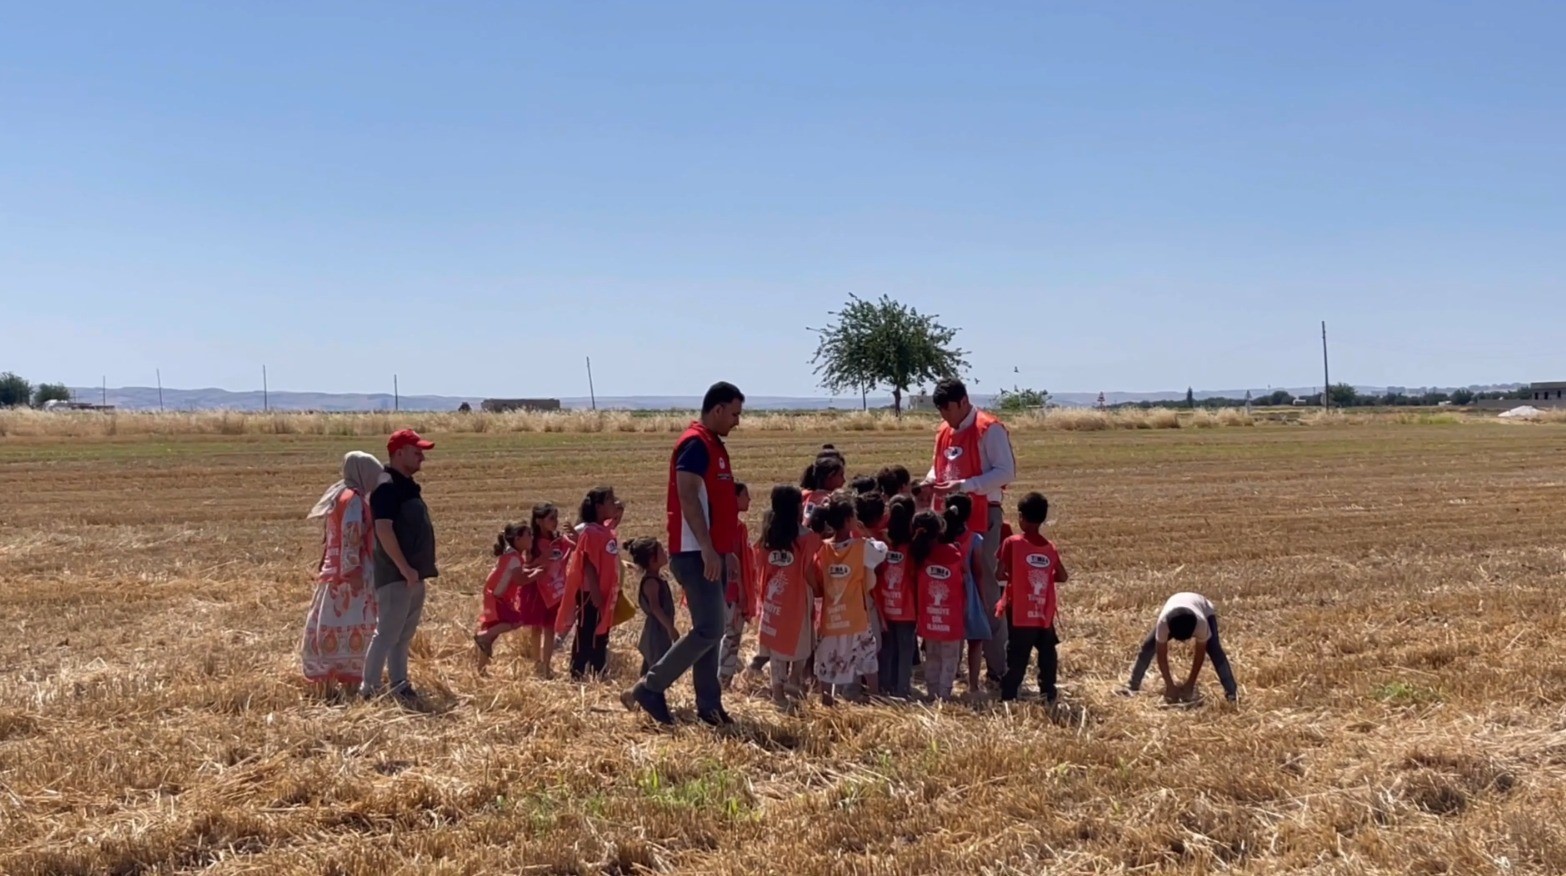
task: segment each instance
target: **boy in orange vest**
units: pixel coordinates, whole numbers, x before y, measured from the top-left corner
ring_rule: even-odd
[[[1058,643],[1055,627],[1057,608],[1057,584],[1067,582],[1068,574],[1054,545],[1042,532],[1049,510],[1049,502],[1040,492],[1030,492],[1018,502],[1021,534],[1009,536],[1000,547],[996,576],[1004,588],[996,610],[996,616],[1005,618],[1008,629],[1007,671],[1002,681],[1002,701],[1016,700],[1034,650],[1038,651],[1038,683],[1046,702],[1052,706],[1057,699]]]

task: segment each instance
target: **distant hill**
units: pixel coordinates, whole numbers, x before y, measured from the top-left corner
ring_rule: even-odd
[[[266,403],[272,410],[346,412],[393,411],[394,396],[384,393],[357,394],[277,391],[267,395]],[[263,411],[263,394],[258,391],[235,392],[216,388],[180,389],[163,388],[163,409],[171,411],[198,410]],[[857,410],[862,406],[859,398],[757,396],[747,399],[747,407],[753,410]],[[598,408],[636,410],[691,410],[700,406],[700,396],[632,396],[597,398]],[[476,409],[483,399],[476,396],[415,395],[402,397],[394,404],[403,411],[454,411],[465,401]],[[158,410],[160,397],[155,387],[120,387],[107,390],[107,403],[127,410]],[[1144,401],[1177,403],[1185,400],[1184,390],[1143,392],[1105,391],[1106,404],[1132,403]],[[1052,395],[1053,402],[1067,407],[1091,407],[1097,403],[1098,392],[1065,392]],[[1198,400],[1215,397],[1244,398],[1247,389],[1197,390],[1194,394]],[[96,403],[104,397],[100,387],[70,389],[75,399]],[[566,409],[586,409],[591,405],[587,397],[564,397],[559,400]],[[871,396],[867,403],[872,410],[891,406],[890,396]],[[1469,386],[1474,392],[1516,389],[1520,384]],[[1295,396],[1319,393],[1318,387],[1284,388]],[[1386,387],[1359,386],[1360,393],[1385,393]],[[1249,389],[1252,397],[1261,397],[1279,388]],[[993,403],[993,396],[974,394],[980,405]],[[1425,387],[1393,387],[1412,392],[1423,392]],[[1450,387],[1430,388],[1450,391]]]

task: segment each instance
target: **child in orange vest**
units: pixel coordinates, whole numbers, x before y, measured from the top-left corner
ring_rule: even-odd
[[[558,508],[548,502],[535,505],[531,514],[532,547],[530,555],[533,563],[543,571],[530,588],[524,588],[522,609],[523,627],[531,639],[531,652],[537,655],[537,671],[542,678],[552,677],[552,662],[556,644],[555,626],[564,593],[567,559],[573,543],[560,533]]]
[[[915,507],[911,497],[900,494],[892,499],[889,506],[886,540],[888,551],[887,560],[878,572],[876,594],[883,625],[882,641],[879,659],[879,687],[882,693],[895,697],[912,697],[911,676],[914,656],[917,652],[916,629],[917,624],[916,577],[912,572],[908,556]]]
[[[662,572],[668,563],[668,554],[656,538],[640,537],[627,542],[625,549],[638,573],[637,596],[638,605],[644,615],[644,623],[638,646],[642,659],[640,674],[645,675],[649,668],[660,661],[680,635],[675,623],[675,607],[672,592]]]
[[[983,536],[969,529],[967,523],[971,519],[972,499],[966,494],[950,494],[945,498],[944,529],[943,538],[956,546],[962,556],[965,597],[965,626],[968,649],[967,676],[969,696],[976,699],[982,695],[981,676],[984,643],[993,638],[993,631],[979,591],[978,582],[983,580],[982,549]]]
[[[801,480],[804,497],[802,520],[808,523],[810,517],[817,509],[825,506],[833,493],[845,485],[845,465],[840,455],[825,455],[825,451],[806,470]]]
[[[1004,618],[1009,627],[1007,653],[1008,668],[1002,684],[1002,701],[1017,699],[1030,657],[1036,649],[1038,656],[1038,683],[1047,703],[1053,705],[1057,699],[1058,639],[1055,629],[1057,609],[1057,584],[1067,582],[1068,574],[1055,547],[1042,532],[1049,510],[1049,503],[1041,493],[1031,492],[1018,502],[1019,521],[1023,532],[1005,540],[1000,547],[997,576],[1004,589],[996,610],[996,618]]]
[[[725,594],[726,606],[725,632],[720,643],[720,680],[725,688],[729,688],[740,669],[740,649],[746,624],[754,619],[756,611],[753,553],[749,548],[748,529],[742,517],[738,525],[740,543],[743,547],[739,552],[738,563],[730,565]],[[748,512],[751,500],[746,484],[735,481],[736,509],[741,516]]]
[[[521,628],[524,622],[519,607],[521,590],[531,585],[542,571],[529,561],[532,544],[532,529],[524,524],[507,525],[497,537],[493,550],[496,560],[485,584],[481,613],[474,636],[478,671],[481,676],[487,674],[487,667],[493,656],[493,645],[500,635]]]
[[[802,691],[807,662],[814,648],[811,608],[818,585],[815,576],[815,559],[820,547],[820,539],[798,523],[802,515],[803,496],[798,488],[786,484],[773,487],[769,509],[763,517],[761,535],[753,550],[760,595],[758,639],[770,655],[770,684],[772,699],[780,706],[786,705],[787,681]]]
[[[914,515],[909,545],[910,572],[917,575],[917,635],[925,640],[924,675],[930,696],[943,701],[950,700],[965,638],[965,588],[963,580],[965,561],[959,549],[946,537],[944,520],[932,511],[923,511]]]
[[[835,494],[826,506],[825,519],[828,539],[818,550],[815,575],[820,583],[823,605],[818,627],[819,640],[814,661],[816,677],[820,685],[823,705],[833,705],[835,688],[868,680],[873,694],[878,670],[878,642],[871,628],[870,602],[874,584],[873,571],[886,560],[887,549],[882,542],[855,536],[852,531],[856,517],[853,498]]]
[[[617,501],[612,487],[601,486],[589,491],[582,501],[579,511],[581,527],[567,565],[566,586],[555,628],[557,635],[564,635],[576,628],[572,649],[570,669],[572,680],[582,680],[590,673],[601,676],[606,669],[608,637],[620,588],[620,567],[618,542],[615,534],[607,524],[613,523],[623,507]]]

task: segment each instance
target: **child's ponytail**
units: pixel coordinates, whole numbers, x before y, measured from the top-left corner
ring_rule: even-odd
[[[958,493],[950,495],[946,498],[943,516],[945,524],[944,539],[949,542],[955,541],[967,532],[967,522],[970,517],[972,509],[972,498],[965,494]]]
[[[921,511],[912,518],[909,542],[909,556],[915,569],[922,568],[930,557],[938,541],[942,538],[944,528],[943,519],[932,511]]]
[[[496,543],[493,547],[493,553],[497,558],[511,549],[513,541],[525,532],[531,531],[529,526],[525,524],[508,524],[502,532],[498,534]]]

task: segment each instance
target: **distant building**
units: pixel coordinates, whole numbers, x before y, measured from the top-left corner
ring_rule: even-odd
[[[561,411],[561,402],[557,399],[485,399],[481,404],[481,409],[486,412],[491,412],[495,413],[513,411]]]
[[[1530,384],[1529,391],[1529,397],[1536,407],[1544,403],[1549,403],[1553,406],[1566,406],[1566,381],[1559,381],[1555,382],[1539,382]]]

